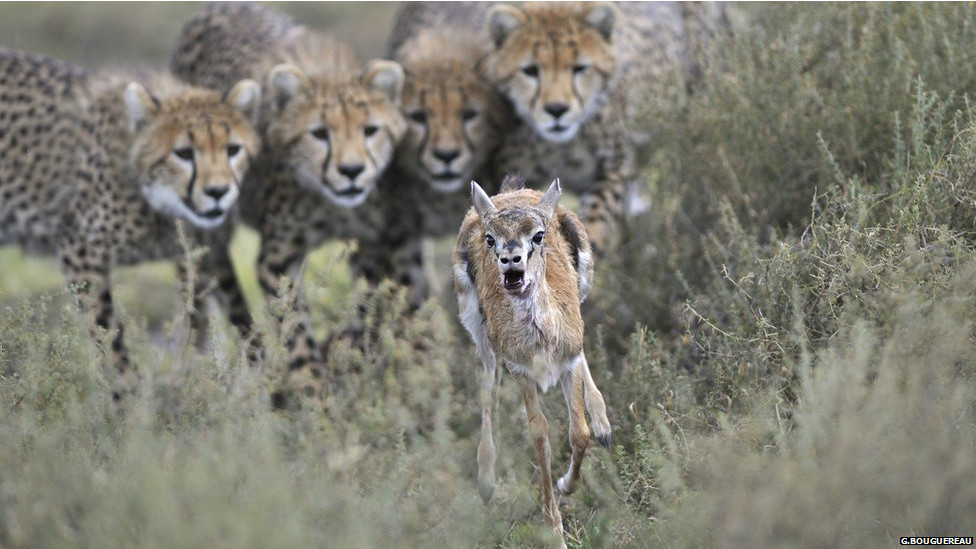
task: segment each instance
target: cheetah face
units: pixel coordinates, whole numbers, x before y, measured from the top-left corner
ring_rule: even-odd
[[[153,97],[140,83],[130,83],[125,90],[125,101],[134,138],[129,161],[137,173],[143,194],[152,208],[167,215],[187,220],[198,228],[211,229],[222,224],[238,199],[240,183],[259,148],[259,140],[252,124],[260,101],[260,87],[255,81],[245,80],[237,84],[223,99],[217,92],[194,89],[161,100]]]
[[[585,3],[569,11],[565,6],[540,5],[524,10],[508,5],[497,5],[488,13],[488,28],[496,47],[485,60],[486,73],[495,86],[511,101],[517,114],[542,138],[553,143],[564,143],[573,139],[587,119],[594,114],[607,94],[617,67],[617,56],[610,39],[618,10],[608,2]]]
[[[447,193],[455,192],[474,177],[475,171],[486,162],[497,138],[495,114],[502,109],[500,100],[488,84],[480,79],[472,68],[453,61],[433,66],[423,66],[414,71],[408,65],[403,97],[403,111],[408,121],[408,131],[397,160],[412,174],[427,182],[435,191]]]
[[[310,78],[296,66],[285,64],[274,67],[269,76],[273,114],[270,121],[268,134],[273,146],[280,151],[299,184],[341,207],[352,208],[359,206],[366,200],[379,178],[393,159],[395,150],[405,131],[405,123],[398,109],[402,92],[403,72],[398,64],[387,61],[372,61],[361,74],[350,77],[327,75]]]

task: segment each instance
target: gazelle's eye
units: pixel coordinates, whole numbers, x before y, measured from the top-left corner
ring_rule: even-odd
[[[409,116],[414,122],[421,124],[425,124],[427,121],[427,115],[425,111],[421,110],[417,110],[410,113]]]
[[[363,130],[365,137],[369,137],[375,134],[378,130],[378,126],[370,124],[371,125],[366,125]]]
[[[173,150],[173,152],[178,158],[188,161],[194,159],[194,150],[190,147],[181,147]]]
[[[236,144],[232,144],[227,146],[227,153],[228,157],[232,158],[236,156],[239,152],[242,146]]]
[[[489,234],[485,236],[486,243],[488,247],[492,247],[492,249],[495,245],[495,240],[493,236]]]
[[[580,74],[586,71],[589,67],[588,65],[584,64],[577,64],[573,66],[572,71],[575,74]]]
[[[311,131],[311,134],[317,139],[323,141],[327,141],[329,138],[329,132],[327,128],[323,127],[319,127]]]
[[[464,121],[469,121],[473,119],[478,116],[478,111],[472,108],[467,108],[462,111],[461,116]]]
[[[544,235],[544,231],[539,231],[534,235],[532,239],[535,244],[541,244],[543,240]]]
[[[528,65],[521,69],[523,73],[527,76],[534,78],[538,76],[539,70],[537,65]]]

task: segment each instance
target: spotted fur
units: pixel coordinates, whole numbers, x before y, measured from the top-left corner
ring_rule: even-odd
[[[215,277],[233,304],[244,305],[231,273],[211,268],[213,255],[221,255],[226,247],[226,219],[234,212],[241,181],[259,150],[260,141],[252,123],[261,96],[258,84],[243,80],[224,94],[185,86],[163,75],[94,74],[46,56],[0,49],[0,243],[17,244],[32,252],[59,255],[68,283],[77,288],[83,305],[94,314],[97,325],[114,333],[110,362],[120,371],[115,388],[118,395],[133,382],[110,290],[110,275],[115,266],[181,256],[175,220],[182,219],[191,238],[214,249],[203,261],[203,273]]]

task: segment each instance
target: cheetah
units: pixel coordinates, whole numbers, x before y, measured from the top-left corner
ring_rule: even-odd
[[[468,184],[472,179],[488,180],[483,174],[505,131],[515,123],[504,99],[476,70],[476,64],[488,51],[488,41],[474,41],[469,34],[456,32],[451,26],[455,16],[470,16],[470,9],[479,9],[478,4],[412,2],[404,4],[398,12],[389,46],[390,56],[404,68],[406,74],[401,110],[408,122],[408,130],[397,152],[394,166],[386,174],[379,190],[385,209],[384,229],[376,241],[362,243],[352,262],[354,270],[373,283],[387,277],[407,287],[409,304],[416,309],[433,291],[437,279],[424,247],[427,239],[453,235],[469,207]]]
[[[648,153],[652,134],[646,126],[633,122],[640,119],[640,109],[651,102],[676,105],[677,92],[691,85],[697,67],[692,54],[703,30],[717,28],[724,9],[711,4],[664,2],[594,2],[590,3],[532,3],[519,7],[502,3],[491,8],[486,15],[485,26],[493,47],[480,66],[489,80],[508,98],[522,123],[505,140],[493,162],[500,174],[519,168],[530,181],[546,181],[559,177],[567,188],[580,195],[582,216],[595,250],[604,253],[615,239],[615,225],[623,215],[643,210],[638,170]]]
[[[96,325],[114,334],[108,361],[114,371],[113,394],[117,399],[130,390],[135,379],[124,344],[121,324],[115,314],[109,282],[113,267],[183,255],[177,236],[177,220],[183,220],[189,238],[212,248],[200,271],[215,280],[236,311],[245,306],[232,272],[212,269],[214,255],[221,256],[226,248],[228,218],[234,215],[241,181],[260,148],[260,139],[253,124],[260,102],[260,86],[252,80],[240,80],[225,94],[186,86],[165,75],[150,74],[134,76],[114,73],[94,73],[44,55],[0,49],[0,244],[17,244],[29,253],[58,255],[68,284],[77,290],[82,307],[93,314]]]
[[[408,127],[399,109],[404,77],[401,66],[391,61],[373,60],[360,69],[350,48],[333,37],[316,32],[267,7],[249,3],[210,4],[184,26],[171,61],[172,71],[192,84],[224,90],[239,78],[254,78],[265,82],[259,128],[266,144],[248,176],[242,199],[242,222],[255,228],[262,238],[257,267],[259,282],[268,300],[288,299],[296,314],[275,316],[288,353],[288,375],[280,398],[296,392],[311,396],[321,393],[325,380],[321,351],[313,338],[301,290],[282,295],[282,277],[298,280],[303,259],[314,248],[331,239],[376,240],[384,220],[379,195],[374,191]]]

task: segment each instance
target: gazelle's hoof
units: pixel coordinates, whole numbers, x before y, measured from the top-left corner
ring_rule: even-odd
[[[479,493],[484,504],[487,505],[490,500],[494,490],[494,486],[479,483]]]
[[[612,434],[608,433],[604,435],[598,436],[597,437],[598,442],[604,447],[609,449],[611,445],[611,435]]]
[[[572,494],[576,490],[576,486],[571,483],[567,480],[566,476],[558,478],[555,484],[555,487],[558,492],[563,495],[568,495]]]

